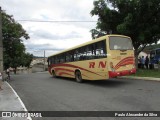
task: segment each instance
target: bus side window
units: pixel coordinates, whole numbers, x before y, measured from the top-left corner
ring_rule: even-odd
[[[54,64],[55,63],[54,58],[55,57],[51,57],[51,61],[50,59],[51,64]]]
[[[98,42],[95,44],[95,48],[96,58],[102,58],[106,57],[106,44],[105,40]]]
[[[79,59],[80,61],[85,59],[85,56],[86,54],[84,50],[84,47],[80,47],[82,48],[79,48]]]
[[[159,49],[157,50],[156,51],[156,55],[160,55],[160,49]]]
[[[94,59],[95,54],[94,53],[94,48],[93,44],[89,44],[91,45],[87,45],[86,48],[87,55],[87,59]]]
[[[155,51],[151,51],[150,54],[150,59],[153,59],[155,55]]]
[[[74,60],[74,51],[71,51],[71,62],[75,61]]]
[[[48,58],[47,60],[48,64],[49,67],[51,65],[50,60],[52,58]]]
[[[102,55],[103,58],[107,57],[107,52],[106,45],[106,41],[104,40],[105,41],[101,41],[103,42],[102,45],[103,57]]]
[[[78,50],[77,48],[74,52],[74,61],[78,61]]]
[[[71,53],[67,52],[66,55],[66,62],[71,62],[72,61],[72,57]]]
[[[65,54],[60,54],[59,59],[59,63],[61,63],[65,62]]]
[[[55,64],[59,63],[59,56],[55,56]]]

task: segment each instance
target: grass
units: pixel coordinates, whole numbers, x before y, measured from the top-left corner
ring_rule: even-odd
[[[135,74],[131,76],[144,77],[151,77],[160,78],[160,70],[156,69],[158,70],[154,69],[137,69],[137,70],[136,74]]]

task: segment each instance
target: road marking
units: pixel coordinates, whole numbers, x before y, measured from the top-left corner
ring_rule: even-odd
[[[16,92],[8,82],[6,82],[8,85],[12,90],[20,102],[20,103],[22,106],[25,112],[26,111],[27,112],[28,111],[25,106],[18,94]],[[27,118],[28,120],[32,120],[32,119],[29,115]]]

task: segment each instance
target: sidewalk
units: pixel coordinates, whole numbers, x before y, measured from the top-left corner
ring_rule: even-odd
[[[148,77],[142,77],[128,76],[121,76],[117,78],[119,78],[132,79],[144,80],[153,81],[159,81],[160,83],[160,78]]]
[[[2,112],[11,111],[26,111],[25,105],[24,107],[23,104],[22,104],[20,99],[16,93],[7,82],[3,82],[2,86],[3,90],[0,91],[0,116],[2,116]],[[26,118],[14,117],[11,118],[7,117],[0,117],[1,120],[31,120],[30,118]]]

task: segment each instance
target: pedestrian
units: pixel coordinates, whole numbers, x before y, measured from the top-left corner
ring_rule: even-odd
[[[9,67],[6,71],[8,79],[9,81],[10,79],[10,71]]]
[[[148,55],[147,57],[146,55],[145,63],[146,69],[148,69],[149,61]]]
[[[141,68],[141,57],[139,57],[138,60],[138,68]]]
[[[143,57],[142,55],[141,62],[141,68],[144,69],[145,61],[144,55]]]

